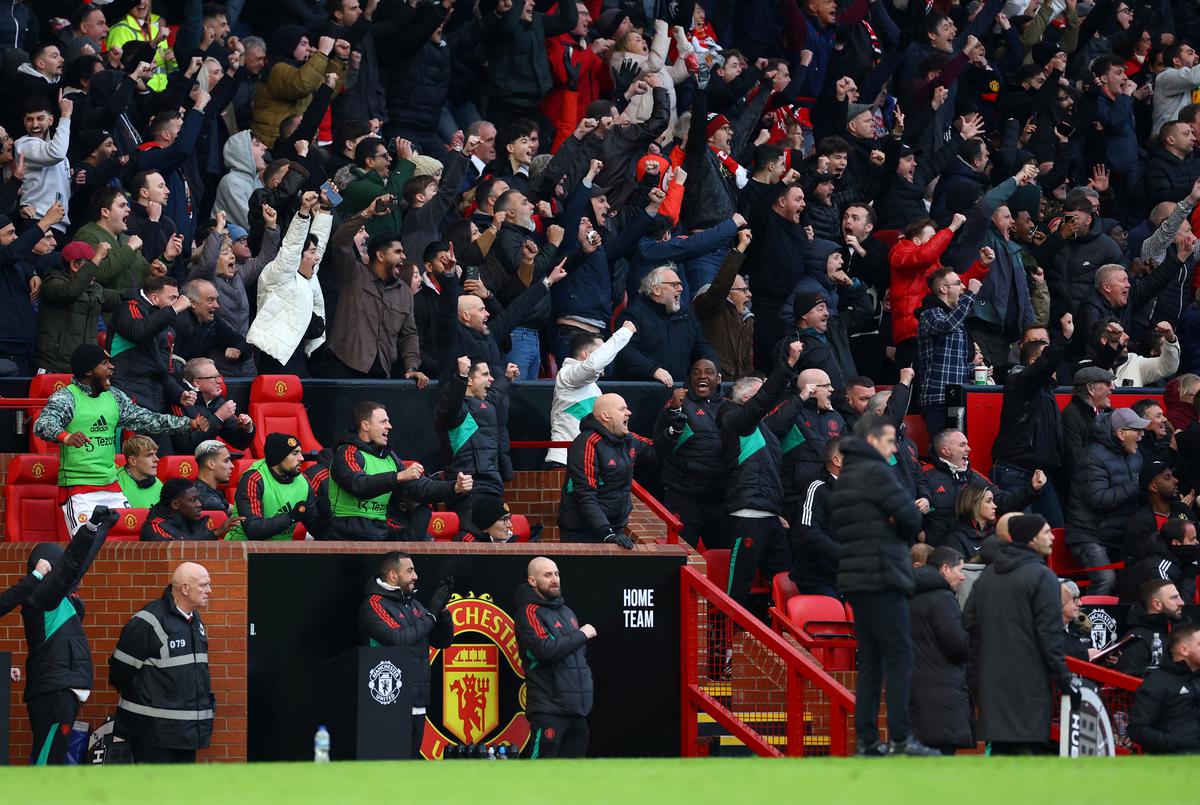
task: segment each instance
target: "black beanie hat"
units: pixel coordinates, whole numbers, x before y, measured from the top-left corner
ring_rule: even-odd
[[[472,518],[476,527],[482,532],[486,530],[509,513],[509,507],[501,498],[492,496],[479,496],[472,506]]]
[[[821,294],[809,291],[804,291],[796,294],[794,299],[793,314],[794,320],[799,321],[803,316],[825,300]]]
[[[1019,544],[1029,544],[1041,531],[1048,524],[1045,518],[1037,514],[1023,514],[1012,518],[1009,522],[1009,532],[1013,542]]]
[[[274,466],[279,464],[295,449],[300,445],[299,440],[294,436],[282,433],[271,433],[266,437],[264,447],[264,458],[268,466]]]
[[[72,354],[70,362],[72,373],[75,377],[84,377],[98,365],[107,359],[107,354],[103,348],[93,343],[84,343],[77,347]]]

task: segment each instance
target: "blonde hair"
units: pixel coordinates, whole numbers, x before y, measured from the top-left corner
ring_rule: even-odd
[[[155,452],[159,449],[157,442],[147,436],[137,434],[133,434],[126,439],[122,448],[122,452],[127,461],[131,460],[144,453]]]

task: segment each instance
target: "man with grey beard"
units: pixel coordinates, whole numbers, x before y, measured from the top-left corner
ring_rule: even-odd
[[[656,380],[668,388],[684,379],[691,364],[702,358],[717,362],[718,357],[705,338],[698,322],[688,310],[681,310],[680,301],[682,283],[673,265],[669,264],[654,269],[643,278],[638,295],[618,318],[618,325],[631,320],[638,329],[628,345],[618,354],[615,364],[615,380]]]

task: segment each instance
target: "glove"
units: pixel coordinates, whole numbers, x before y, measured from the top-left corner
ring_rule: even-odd
[[[610,532],[602,541],[607,544],[613,544],[628,550],[632,550],[634,546],[633,542],[627,535]]]
[[[1064,693],[1069,697],[1071,705],[1072,711],[1078,710],[1081,706],[1082,697],[1081,696],[1081,685],[1077,680],[1073,679],[1064,689]]]
[[[668,431],[672,437],[676,437],[682,433],[687,424],[687,417],[685,412],[680,408],[675,408],[667,407],[666,414],[669,424]]]
[[[428,608],[430,612],[435,618],[439,616],[445,608],[448,603],[452,593],[455,579],[451,576],[442,579],[439,585],[431,596]]]
[[[636,79],[640,71],[638,65],[631,59],[625,59],[617,70],[614,71],[614,85],[615,91],[618,96],[623,96]]]
[[[88,524],[93,530],[105,525],[112,525],[116,523],[119,518],[119,513],[103,505],[98,505],[94,509],[89,519]]]
[[[299,522],[306,514],[308,512],[306,503],[299,503],[287,510],[287,511],[293,523]]]

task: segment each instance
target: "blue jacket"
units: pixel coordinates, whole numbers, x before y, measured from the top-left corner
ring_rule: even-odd
[[[737,227],[733,220],[729,218],[706,230],[689,235],[680,235],[664,241],[647,238],[641,239],[631,260],[627,277],[627,290],[631,295],[636,294],[642,278],[655,268],[669,262],[679,264],[698,258],[714,250],[727,247],[729,241],[736,235]],[[687,300],[699,289],[689,287],[681,272],[685,285],[682,298]],[[724,258],[722,254],[717,261]]]
[[[204,190],[199,178],[193,154],[205,119],[205,113],[191,108],[184,117],[182,127],[174,143],[166,147],[150,142],[144,143],[137,157],[137,170],[142,171],[156,171],[162,174],[170,193],[164,212],[176,225],[178,234],[183,235],[185,257],[189,254],[195,231],[195,218]]]
[[[1141,173],[1138,163],[1138,143],[1134,118],[1132,97],[1122,94],[1113,100],[1101,95],[1098,100],[1096,110],[1096,119],[1104,127],[1105,137],[1105,156],[1110,166],[1123,171]]]

